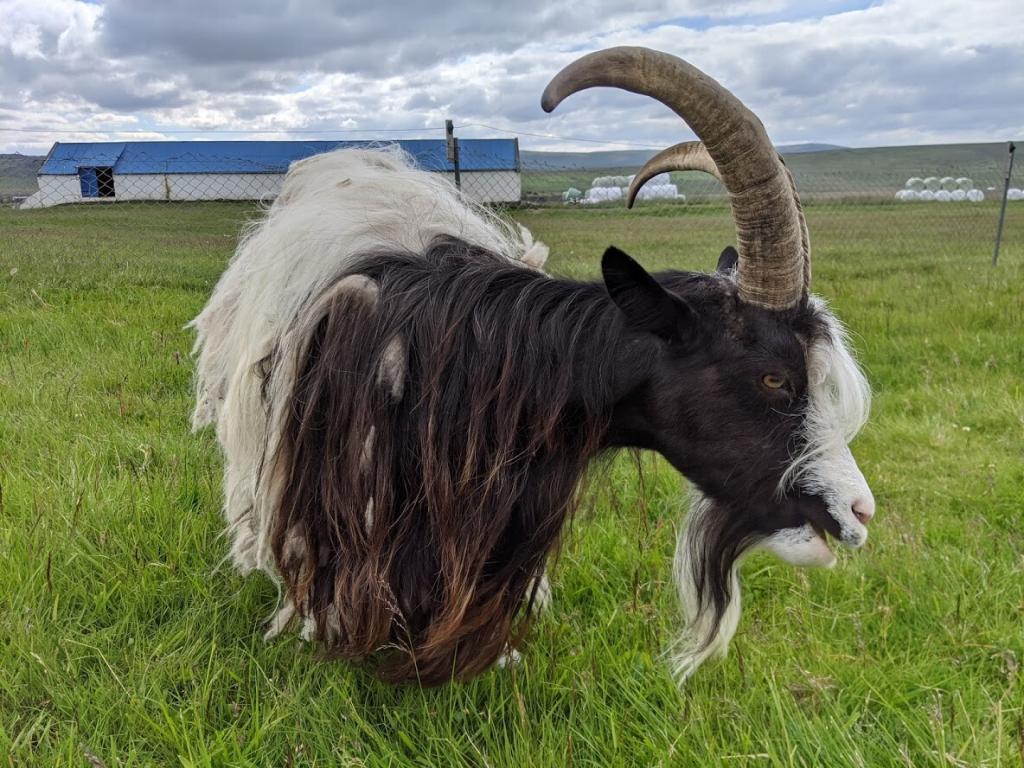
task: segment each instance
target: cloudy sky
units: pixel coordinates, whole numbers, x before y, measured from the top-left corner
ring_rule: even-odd
[[[1018,0],[632,0],[505,0],[389,1],[307,0],[0,0],[0,151],[44,152],[52,142],[128,138],[334,138],[441,137],[444,118],[452,117],[464,137],[520,134],[524,148],[574,150],[667,145],[685,137],[680,122],[661,106],[637,96],[604,90],[576,95],[549,117],[539,109],[539,96],[550,76],[580,53],[617,44],[644,45],[681,55],[731,88],[761,116],[776,143],[821,142],[855,146],[1001,140],[1024,137],[1024,29]]]

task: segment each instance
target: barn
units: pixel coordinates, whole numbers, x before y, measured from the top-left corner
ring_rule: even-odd
[[[266,200],[276,197],[290,163],[334,149],[399,144],[425,170],[443,173],[455,180],[456,168],[449,158],[445,139],[384,142],[354,141],[148,141],[85,143],[54,143],[38,173],[39,190],[24,201],[21,208],[37,208],[69,203],[125,201]],[[509,203],[521,200],[520,158],[517,139],[459,139],[458,176],[462,190],[474,201],[485,203]]]

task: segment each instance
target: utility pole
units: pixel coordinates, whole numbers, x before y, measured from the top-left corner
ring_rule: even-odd
[[[448,162],[452,164],[454,168],[454,181],[457,189],[461,189],[461,184],[458,140],[454,135],[453,121],[448,118],[445,122],[447,153]]]

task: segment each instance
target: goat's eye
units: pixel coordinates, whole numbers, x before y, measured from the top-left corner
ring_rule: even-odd
[[[777,390],[785,387],[787,383],[784,377],[774,374],[766,374],[762,376],[762,382],[767,389]]]

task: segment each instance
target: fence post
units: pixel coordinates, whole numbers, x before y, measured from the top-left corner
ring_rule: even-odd
[[[448,160],[454,167],[454,181],[457,189],[461,189],[461,184],[459,154],[458,140],[454,135],[453,121],[450,118],[445,121],[447,153]]]
[[[1013,167],[1015,148],[1015,143],[1009,142],[1009,156],[1003,191],[1001,207],[998,223],[992,262],[993,267],[997,265],[1002,235],[1003,233],[1008,196]]]

